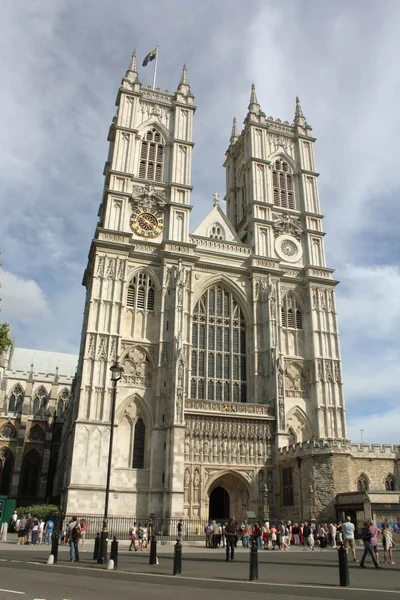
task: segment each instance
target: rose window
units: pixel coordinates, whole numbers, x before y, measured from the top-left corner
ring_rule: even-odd
[[[13,426],[8,424],[1,429],[0,433],[0,437],[7,440],[12,439],[15,435],[15,430]]]
[[[295,243],[293,241],[289,240],[284,240],[281,245],[281,250],[286,256],[290,256],[290,257],[294,256],[297,252],[297,247]]]

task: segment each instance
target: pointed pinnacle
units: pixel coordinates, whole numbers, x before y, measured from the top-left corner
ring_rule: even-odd
[[[304,115],[301,108],[300,101],[298,96],[296,96],[296,102],[295,117],[296,119],[300,118],[304,118]]]
[[[188,85],[187,68],[185,64],[183,66],[180,82],[181,85]]]
[[[251,88],[250,100],[250,104],[258,104],[258,100],[257,97],[254,83],[252,83]]]
[[[230,141],[231,143],[235,143],[238,138],[238,134],[237,121],[236,117],[234,117],[233,120],[231,136]]]
[[[137,72],[136,55],[136,49],[135,49],[132,56],[129,67],[128,71],[130,71]]]
[[[233,137],[237,137],[238,135],[237,124],[237,120],[235,116],[233,119],[232,131],[232,135]]]

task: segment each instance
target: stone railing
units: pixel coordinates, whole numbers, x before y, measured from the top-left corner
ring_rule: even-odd
[[[251,248],[241,245],[234,243],[221,240],[209,239],[195,236],[191,236],[191,239],[196,243],[197,247],[202,248],[206,250],[214,250],[218,252],[229,254],[244,256],[250,256],[251,252]]]
[[[243,415],[251,417],[260,418],[274,419],[273,408],[269,406],[257,404],[240,403],[230,402],[223,402],[203,400],[185,400],[185,412],[192,413],[217,413],[221,415],[234,416],[234,415],[243,416]]]

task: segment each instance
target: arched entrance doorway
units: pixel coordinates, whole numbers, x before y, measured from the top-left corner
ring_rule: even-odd
[[[246,518],[246,512],[252,508],[251,503],[251,491],[248,481],[240,474],[234,471],[228,471],[216,477],[209,485],[207,490],[208,498],[208,517],[212,519],[222,520],[231,517],[240,520]]]
[[[209,519],[222,520],[227,520],[230,516],[230,500],[229,495],[225,488],[221,486],[217,486],[210,494],[209,507]]]

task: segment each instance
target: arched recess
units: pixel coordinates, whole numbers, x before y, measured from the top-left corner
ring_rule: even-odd
[[[144,135],[148,130],[153,128],[157,130],[163,137],[166,144],[170,138],[170,134],[167,128],[163,124],[158,121],[154,121],[153,119],[149,119],[144,122],[139,126],[137,134],[138,138],[142,141]]]
[[[123,382],[133,387],[147,388],[152,387],[154,375],[156,371],[156,366],[153,358],[145,346],[138,344],[133,344],[125,349],[120,358],[120,363],[124,369]]]
[[[394,475],[391,472],[390,475],[389,473],[385,479],[384,484],[384,486],[386,491],[395,491],[396,487],[396,484]]]
[[[202,295],[194,306],[192,313],[191,340],[191,363],[190,397],[199,400],[247,402],[248,394],[248,357],[251,344],[245,316],[236,295],[229,286],[219,281],[206,287]]]
[[[164,183],[169,172],[170,156],[170,150],[171,146],[169,144],[170,134],[166,127],[161,123],[152,119],[148,119],[139,127],[137,136],[138,150],[136,153],[135,164],[135,172],[139,178],[148,180],[153,182],[155,185]],[[161,137],[160,144],[158,145],[162,146],[162,171],[161,178],[155,177],[147,177],[141,165],[146,157],[151,160],[150,151],[143,153],[143,143],[146,142],[151,143],[156,141],[154,139],[150,140],[147,139],[147,133],[155,130]],[[155,151],[153,157],[157,158]]]
[[[295,438],[295,443],[298,442],[303,443],[313,438],[312,431],[312,427],[310,422],[307,416],[303,410],[299,407],[295,405],[288,413],[286,421],[289,439],[293,440],[293,435]]]
[[[14,465],[14,456],[11,450],[6,447],[0,448],[0,495],[10,495],[11,489],[12,478]]]
[[[290,167],[292,171],[292,172],[296,172],[297,168],[295,162],[292,157],[282,150],[278,150],[269,156],[269,160],[270,160],[272,165],[274,161],[275,161],[280,159],[286,161]]]
[[[244,315],[247,327],[251,322],[252,316],[250,304],[246,295],[241,287],[224,275],[220,274],[216,274],[206,278],[202,283],[196,285],[193,295],[191,310],[192,315],[195,307],[198,301],[203,295],[208,288],[218,284],[225,288],[233,294],[241,309]]]
[[[24,391],[21,385],[18,382],[13,388],[8,398],[7,403],[7,411],[9,414],[13,414],[17,415],[21,413],[22,409],[23,399],[24,395]]]
[[[225,228],[220,222],[216,221],[209,226],[208,231],[208,235],[211,239],[220,240],[222,241],[226,239],[226,235]]]
[[[39,492],[42,459],[39,453],[35,449],[31,449],[23,458],[20,480],[19,496],[33,502],[38,498]]]
[[[44,386],[40,386],[33,395],[32,413],[34,417],[37,416],[44,416],[46,409],[47,403],[48,393]]]
[[[118,423],[115,446],[116,446],[117,466],[121,468],[146,468],[149,463],[150,443],[150,434],[154,420],[150,409],[142,397],[136,394],[127,398],[118,408],[116,412],[116,422]]]
[[[301,363],[297,361],[292,361],[285,367],[285,394],[289,397],[307,397],[309,384],[308,374]]]
[[[369,490],[370,482],[368,477],[365,473],[361,473],[357,481],[357,491],[362,492],[367,491]]]
[[[206,490],[207,514],[203,516],[209,517],[210,507],[210,500],[212,492],[217,488],[221,487],[225,490],[229,498],[229,503],[230,515],[215,515],[215,517],[225,518],[229,516],[239,520],[246,518],[246,512],[250,510],[251,496],[251,490],[248,480],[241,474],[237,472],[229,470],[225,470],[214,475],[206,483]]]
[[[130,269],[128,272],[126,281],[129,283],[137,274],[142,272],[148,275],[154,285],[156,292],[159,292],[161,289],[161,284],[158,276],[155,271],[151,267],[147,266],[141,266]]]

